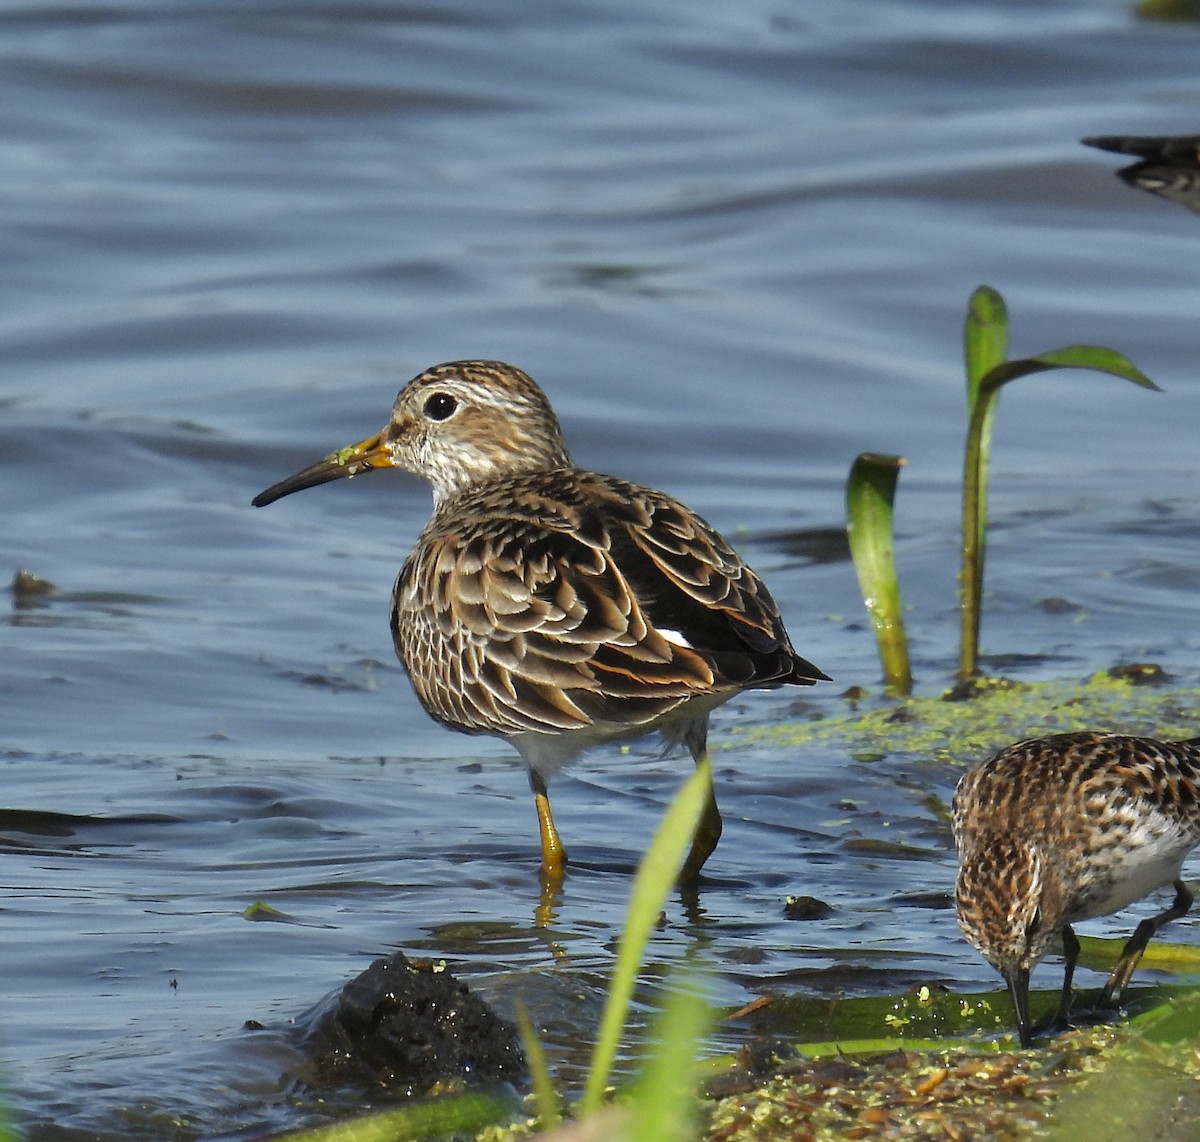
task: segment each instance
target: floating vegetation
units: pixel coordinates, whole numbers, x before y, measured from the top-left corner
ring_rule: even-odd
[[[40,601],[49,595],[55,594],[58,589],[55,584],[24,569],[19,569],[15,572],[11,585],[11,590],[14,607],[27,607],[39,605]]]
[[[1134,13],[1140,18],[1146,20],[1170,22],[1191,22],[1200,21],[1200,0],[1139,0],[1134,5]]]
[[[780,1066],[781,1073],[753,1091],[724,1098],[713,1107],[706,1139],[710,1142],[778,1142],[783,1139],[828,1142],[873,1138],[959,1140],[1007,1139],[1028,1136],[1046,1120],[1058,1096],[1103,1065],[1104,1051],[1115,1038],[1111,1028],[1069,1033],[1056,1042],[1056,1050],[1044,1055],[1011,1052],[984,1054],[964,1048],[917,1051],[901,1046],[871,1057],[831,1056]]]
[[[997,678],[975,686],[970,702],[954,701],[956,690],[942,696],[921,696],[857,705],[842,716],[730,729],[739,742],[790,748],[816,742],[841,744],[851,755],[878,758],[897,751],[957,763],[972,762],[1015,740],[1047,734],[1083,730],[1150,734],[1162,738],[1182,738],[1196,735],[1200,687],[1155,687],[1137,683],[1154,667],[1139,663],[1131,675],[1102,671],[1079,683],[1064,681],[1020,682]]]
[[[877,1037],[839,1040],[764,1051],[751,1045],[734,1057],[709,1060],[710,1076],[693,1108],[700,1124],[687,1137],[708,1142],[830,1142],[878,1138],[1004,1142],[1033,1137],[1061,1142],[1122,1142],[1152,1123],[1156,1139],[1191,1140],[1200,1102],[1200,1056],[1194,1048],[1200,1010],[1197,994],[1180,988],[1139,990],[1139,1004],[1152,994],[1151,1007],[1123,1025],[1086,1026],[1065,1032],[1032,1051],[1015,1050],[1012,1036],[984,1039],[962,1030],[999,1019],[985,996],[940,994],[920,987],[911,996],[837,1001],[795,998],[807,1026],[821,1015],[808,1008],[824,1007],[840,1032],[880,1030]],[[558,1142],[647,1142],[660,1136],[640,1132],[634,1108],[619,1095],[614,1106],[541,1135],[533,1118],[483,1131],[479,1142],[505,1142],[537,1135]],[[631,1089],[649,1085],[650,1072]]]

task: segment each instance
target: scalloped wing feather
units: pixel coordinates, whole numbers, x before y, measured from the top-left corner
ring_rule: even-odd
[[[592,474],[560,470],[506,482],[510,487],[456,500],[452,512],[435,513],[401,571],[394,594],[392,624],[397,650],[422,704],[438,721],[467,732],[512,735],[533,729],[548,732],[585,728],[594,722],[647,727],[696,698],[732,693],[747,685],[772,685],[788,679],[797,662],[767,590],[713,529],[669,497]]]

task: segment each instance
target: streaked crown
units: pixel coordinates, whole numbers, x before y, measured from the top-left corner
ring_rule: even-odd
[[[401,390],[394,404],[391,419],[381,438],[394,464],[429,479],[437,502],[509,475],[573,466],[556,417],[545,395],[533,380],[521,370],[498,361],[470,360],[440,364],[418,375]]]
[[[994,836],[963,855],[956,886],[956,917],[966,939],[1006,978],[1018,971],[1029,971],[1044,956],[1056,931],[1061,927],[1064,903],[1059,874],[1034,846],[1012,835]]]

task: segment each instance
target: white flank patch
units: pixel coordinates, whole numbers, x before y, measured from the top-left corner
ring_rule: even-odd
[[[689,649],[693,649],[692,644],[678,631],[668,628],[658,628],[658,633],[667,641],[678,646]]]

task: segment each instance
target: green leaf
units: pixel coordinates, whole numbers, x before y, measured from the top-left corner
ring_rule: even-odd
[[[1138,962],[1138,972],[1144,969],[1165,971],[1181,974],[1200,974],[1200,945],[1175,943],[1157,937],[1150,942]],[[1126,937],[1101,937],[1079,936],[1081,950],[1079,961],[1081,966],[1104,971],[1110,971],[1119,959],[1125,945]]]
[[[1076,368],[1115,376],[1156,392],[1160,388],[1122,354],[1101,346],[1074,345],[1011,361],[1002,360],[1007,323],[1002,297],[983,285],[973,295],[966,323],[965,339],[967,359],[968,425],[963,468],[962,564],[959,579],[960,622],[961,626],[958,678],[963,682],[977,675],[986,542],[988,476],[992,422],[1001,388],[1012,380],[1050,370]]]
[[[590,1066],[585,1093],[580,1103],[580,1116],[587,1116],[598,1108],[608,1083],[646,945],[693,837],[711,787],[711,761],[706,754],[672,800],[661,821],[635,875],[618,950]]]
[[[898,695],[909,695],[912,682],[899,587],[894,564],[893,541],[893,502],[900,469],[906,461],[900,456],[864,453],[856,458],[849,475],[846,490],[847,533],[862,595],[874,630],[888,692]]]
[[[1006,306],[1002,296],[990,286],[981,285],[972,293],[964,326],[964,352],[966,365],[967,397],[968,409],[974,406],[980,378],[1004,361],[1007,349],[1008,322]]]
[[[290,923],[296,922],[294,917],[261,901],[255,901],[244,909],[242,914],[245,919],[259,922],[266,921]]]
[[[1099,346],[1074,345],[1038,354],[1032,357],[1003,362],[990,369],[980,378],[980,391],[990,393],[1012,380],[1045,371],[1070,368],[1099,372],[1125,379],[1141,387],[1154,391],[1163,391],[1122,354],[1114,350]]]
[[[1200,1035],[1200,993],[1195,990],[1170,989],[1170,993],[1164,1001],[1137,1015],[1129,1021],[1129,1026],[1150,1042],[1162,1045],[1185,1042],[1194,1042]]]
[[[548,1130],[557,1125],[560,1118],[559,1101],[544,1050],[524,1004],[518,1000],[515,1010],[516,1023],[532,1079],[534,1091],[534,1097],[541,1129]]]
[[[686,981],[672,987],[658,1024],[653,1047],[643,1071],[637,1082],[631,1106],[629,1138],[651,1140],[655,1142],[684,1142],[697,1137],[695,1092],[698,1078],[695,1056],[711,1022],[711,1011],[703,996]]]
[[[471,1093],[427,1100],[387,1110],[349,1118],[330,1124],[272,1136],[275,1142],[400,1142],[431,1137],[442,1138],[450,1134],[475,1133],[513,1113],[514,1101],[490,1092]]]

